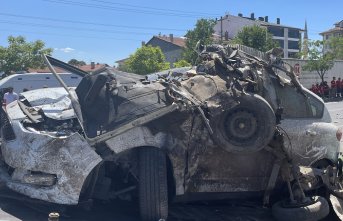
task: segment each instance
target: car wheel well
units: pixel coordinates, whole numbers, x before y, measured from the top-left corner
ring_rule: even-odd
[[[334,166],[335,164],[332,160],[325,158],[321,158],[323,159],[318,160],[311,164],[311,168],[312,167],[320,169],[325,168],[328,166]]]

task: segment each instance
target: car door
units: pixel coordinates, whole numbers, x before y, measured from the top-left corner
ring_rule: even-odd
[[[337,128],[331,123],[331,119],[322,100],[308,90],[303,89],[303,93],[299,92],[295,87],[290,84],[286,84],[282,85],[275,83],[275,88],[279,106],[283,108],[282,118],[280,126],[285,133],[285,146],[288,152],[293,159],[295,163],[302,165],[310,165],[321,159],[329,159],[334,160],[336,157],[337,149],[339,146],[336,137]]]

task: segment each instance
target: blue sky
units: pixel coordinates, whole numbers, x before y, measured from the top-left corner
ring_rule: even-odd
[[[142,1],[136,0],[32,0],[2,0],[0,14],[0,45],[7,46],[7,36],[12,35],[16,36],[21,35],[25,36],[28,41],[33,41],[39,39],[44,41],[47,47],[54,48],[53,56],[64,61],[74,58],[86,61],[88,63],[92,61],[113,65],[115,61],[128,57],[141,45],[141,41],[147,41],[154,35],[163,34],[168,35],[172,33],[176,36],[183,36],[187,30],[192,29],[199,18],[214,18],[222,16],[228,13],[234,15],[242,12],[245,17],[254,12],[256,17],[269,15],[269,22],[275,22],[277,17],[281,18],[281,24],[302,28],[307,19],[310,39],[320,39],[319,33],[332,28],[334,23],[343,19],[343,0],[335,0],[322,1],[316,0],[290,0],[286,1],[276,0],[214,0],[210,1],[188,0],[175,0],[171,1],[151,0]]]

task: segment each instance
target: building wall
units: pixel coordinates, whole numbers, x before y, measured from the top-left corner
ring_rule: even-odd
[[[222,23],[223,37],[224,38],[225,31],[228,31],[228,35],[229,39],[233,39],[238,33],[240,31],[246,26],[250,26],[259,25],[259,24],[256,20],[252,20],[245,18],[237,16],[229,15],[227,15],[222,18],[223,19]],[[219,36],[221,35],[221,23],[219,20],[214,27],[215,34]]]
[[[152,38],[154,39],[150,40],[148,45],[150,45],[154,47],[160,47],[165,56],[167,62],[171,62],[170,63],[172,67],[172,64],[181,59],[183,50],[182,48],[178,46],[168,42],[156,38]]]
[[[311,72],[302,70],[302,66],[306,65],[306,60],[296,59],[283,59],[284,61],[288,63],[292,66],[298,66],[295,64],[299,64],[299,78],[298,78],[300,82],[304,87],[309,88],[314,84],[322,82],[319,76],[316,72]],[[324,80],[328,82],[329,83],[332,79],[332,77],[336,77],[336,80],[339,76],[342,80],[343,78],[343,60],[337,60],[339,61],[335,61],[333,68],[328,71],[324,76]]]
[[[262,22],[258,20],[253,20],[248,18],[237,16],[227,15],[222,18],[222,21],[218,20],[214,27],[215,35],[220,37],[222,33],[223,39],[227,30],[229,39],[233,39],[244,27],[257,25],[268,28],[268,31],[273,35],[273,39],[280,43],[280,47],[284,48],[284,58],[292,57],[293,56],[300,51],[299,46],[299,42],[301,39],[301,34],[299,29],[290,28],[280,25],[273,25],[272,23]]]
[[[300,50],[300,46],[299,42],[301,41],[301,35],[299,31],[295,29],[277,26],[268,26],[268,31],[273,35],[273,39],[278,41],[280,45],[280,47],[284,48],[284,58],[287,58],[295,56]]]
[[[323,37],[323,41],[327,41],[331,39],[331,38],[338,37],[343,37],[343,29],[342,31],[343,25],[343,20],[339,22],[338,21],[335,25],[334,23],[335,27],[335,28],[329,30],[329,31],[321,33],[321,34]],[[323,49],[325,54],[331,50],[329,44],[325,44]]]
[[[335,37],[343,37],[343,30],[341,31],[337,31],[323,34],[323,41],[327,41]],[[326,53],[330,51],[331,50],[329,44],[325,44],[323,49],[324,51],[324,53]]]

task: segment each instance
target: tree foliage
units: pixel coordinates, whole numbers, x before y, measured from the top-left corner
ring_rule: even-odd
[[[167,61],[166,63],[165,57],[160,48],[158,47],[153,47],[149,45],[150,46],[144,46],[136,50],[136,52],[130,56],[126,62],[125,61],[124,66],[126,70],[127,71],[143,75],[156,72],[163,70],[170,69],[170,65]]]
[[[86,65],[86,63],[84,61],[75,59],[72,59],[68,61],[68,64],[78,67],[81,66]]]
[[[324,54],[323,52],[323,48],[324,42],[319,40],[315,40],[317,41],[309,41],[308,44],[309,48],[308,55],[308,62],[303,66],[303,70],[311,71],[315,71],[319,76],[320,77],[322,82],[324,82],[324,77],[328,70],[329,70],[333,67],[334,63],[333,58],[334,60],[333,54],[329,52]]]
[[[125,72],[132,72],[132,71],[128,66],[127,61],[124,62],[118,65],[120,66],[116,67],[118,68],[118,70]]]
[[[198,55],[195,50],[197,43],[200,42],[200,44],[205,45],[211,44],[213,42],[212,35],[214,33],[214,29],[215,21],[211,19],[199,19],[196,24],[194,29],[192,30],[188,30],[186,36],[186,48],[183,54],[183,58],[189,63],[193,64],[196,62]]]
[[[183,59],[181,60],[180,60],[176,62],[173,64],[175,68],[187,67],[192,66],[190,63]]]
[[[50,55],[53,50],[50,48],[45,48],[45,44],[43,41],[39,40],[32,42],[27,42],[23,36],[14,37],[9,35],[8,40],[8,46],[6,47],[0,46],[0,72],[4,72],[6,76],[13,72],[20,71],[26,71],[30,68],[41,68],[45,66],[41,54],[45,54]]]
[[[272,39],[272,35],[266,30],[268,29],[255,25],[253,26],[248,26],[244,27],[241,31],[238,32],[237,36],[233,39],[233,43],[240,44],[253,48],[257,49],[264,52],[276,47],[280,47],[278,43]]]
[[[328,44],[330,49],[330,53],[331,53],[334,59],[343,60],[343,37],[333,37],[335,38],[330,38],[327,43]]]

